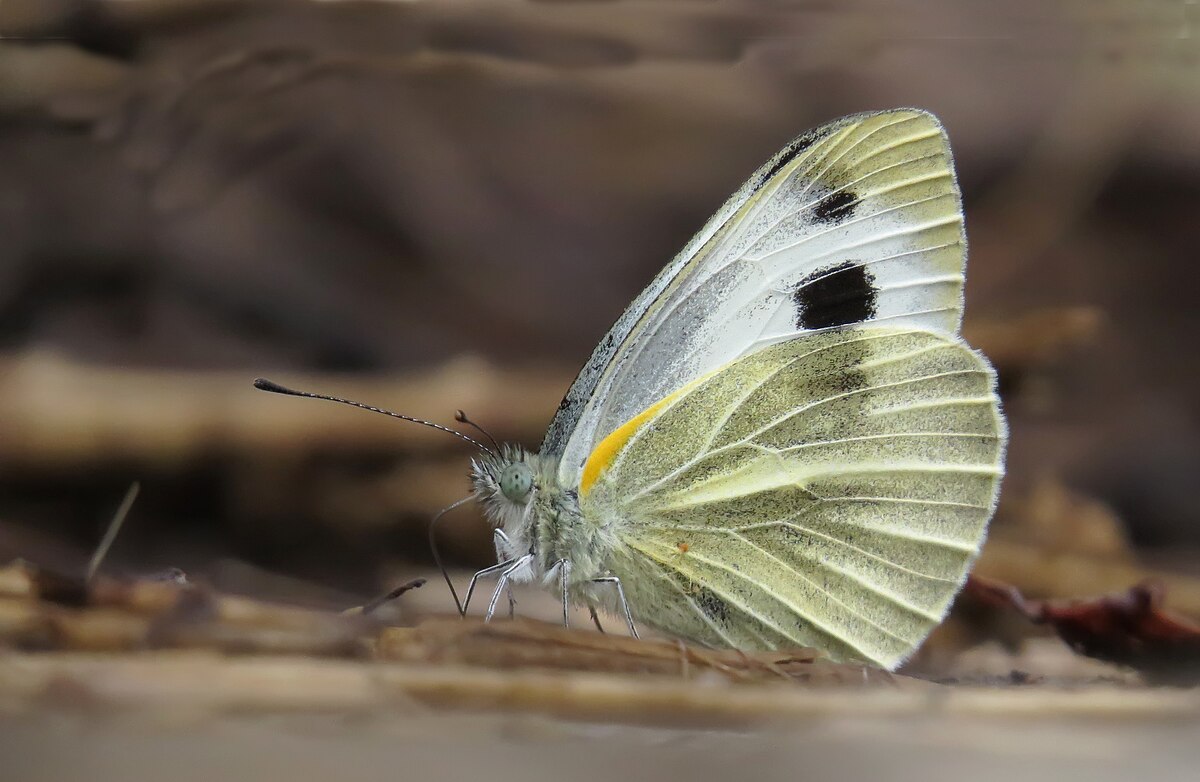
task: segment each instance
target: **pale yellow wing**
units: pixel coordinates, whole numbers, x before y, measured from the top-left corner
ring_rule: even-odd
[[[989,364],[954,336],[909,328],[861,326],[816,333],[767,347],[695,381],[616,430],[596,448],[584,468],[580,497],[585,518],[611,527],[620,542],[609,564],[623,582],[636,618],[678,636],[713,645],[750,649],[813,645],[840,659],[862,659],[891,668],[908,656],[943,617],[979,549],[997,497],[1006,434]]]

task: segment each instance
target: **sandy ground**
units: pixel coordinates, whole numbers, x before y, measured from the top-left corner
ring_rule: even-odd
[[[388,713],[351,719],[335,714],[301,716],[234,716],[196,723],[180,717],[167,723],[138,714],[109,717],[51,714],[0,722],[0,751],[7,780],[14,782],[86,779],[96,782],[165,778],[178,782],[221,779],[353,780],[450,778],[610,780],[628,778],[715,780],[745,775],[764,780],[808,778],[919,780],[941,779],[1004,780],[1054,779],[1127,780],[1193,780],[1200,753],[1196,742],[1200,720],[1161,716],[1073,718],[1026,715],[1004,718],[939,714],[933,708],[926,714],[876,716],[824,715],[748,731],[654,728],[564,722],[542,717],[429,713]],[[845,698],[875,697],[850,693]]]

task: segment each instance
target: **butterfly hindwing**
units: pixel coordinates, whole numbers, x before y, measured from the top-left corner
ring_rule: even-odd
[[[867,322],[918,327],[953,335],[960,322],[965,244],[959,194],[945,133],[932,114],[905,109],[848,117],[799,137],[756,172],[666,269],[642,293],[603,340],[565,398],[543,444],[542,453],[561,454],[560,477],[566,486],[580,479],[584,462],[598,442],[643,410],[709,372],[762,347],[814,331]]]
[[[646,621],[679,636],[735,648],[820,647],[841,658],[864,659],[892,667],[908,655],[942,617],[978,551],[998,492],[1005,433],[989,365],[954,336],[885,324],[839,328],[801,336],[760,349],[692,383],[610,435],[589,458],[579,496],[585,516],[620,530],[610,569],[625,583],[631,607]]]

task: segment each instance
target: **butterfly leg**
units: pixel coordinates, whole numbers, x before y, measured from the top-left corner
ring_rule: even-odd
[[[511,562],[510,566],[501,572],[497,584],[496,588],[491,597],[484,619],[485,622],[489,622],[493,618],[497,604],[501,594],[506,588],[510,587],[510,582],[512,575],[522,567],[526,565],[534,559],[534,554],[527,554]]]
[[[496,555],[497,562],[504,562],[508,557],[512,547],[511,541],[502,529],[498,528],[494,530],[493,539]],[[507,589],[507,593],[509,609],[509,619],[514,618],[516,602],[513,593],[512,587],[510,582]]]
[[[569,627],[569,605],[568,582],[571,564],[569,560],[562,559],[554,564],[559,568],[559,574],[560,578],[563,618],[563,624],[564,628]]]
[[[471,579],[464,597],[463,606],[463,613],[465,617],[472,596],[479,579],[489,576],[497,572],[501,572],[513,565],[518,560],[515,558],[499,562],[497,565],[490,566],[479,571],[474,574]]]
[[[588,606],[590,617],[598,631],[603,634],[605,632],[597,612],[595,606],[589,603]]]
[[[619,602],[631,636],[636,639],[640,637],[637,631],[627,599],[620,578],[615,576],[609,576],[593,579],[590,583],[600,583],[613,584],[617,591]]]

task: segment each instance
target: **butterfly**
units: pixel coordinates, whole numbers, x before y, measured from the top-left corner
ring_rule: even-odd
[[[943,618],[983,543],[1001,483],[1006,434],[992,366],[960,339],[966,245],[961,201],[946,133],[934,115],[911,108],[847,116],[797,137],[758,170],[630,305],[598,345],[565,396],[537,453],[512,445],[481,448],[471,467],[472,493],[494,528],[497,564],[474,575],[466,601],[484,577],[497,577],[486,616],[515,582],[538,582],[560,593],[565,623],[571,603],[616,612],[635,636],[640,623],[696,644],[752,650],[816,647],[833,659],[869,662],[890,669],[905,660]]]

